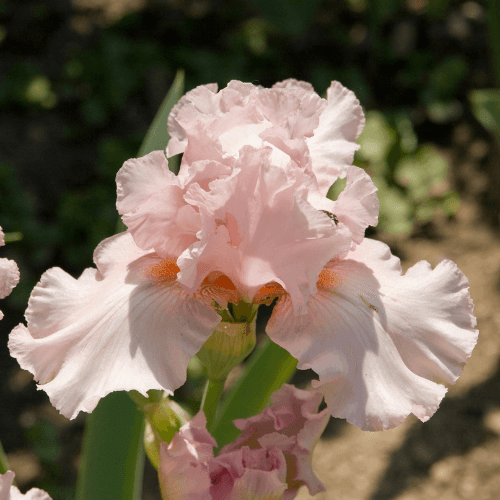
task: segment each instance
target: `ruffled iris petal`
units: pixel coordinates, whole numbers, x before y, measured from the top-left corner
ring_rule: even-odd
[[[233,174],[229,179],[212,181],[210,193],[194,186],[185,197],[192,204],[198,206],[203,223],[200,240],[185,251],[177,261],[180,268],[179,281],[191,290],[195,290],[210,271],[219,271],[228,276],[247,299],[251,301],[256,292],[268,282],[276,281],[286,289],[299,309],[303,306],[310,293],[314,293],[316,280],[324,264],[335,255],[349,249],[351,240],[349,231],[343,226],[336,226],[328,216],[312,207],[306,200],[307,192],[303,189],[308,177],[291,164],[287,170],[270,164],[270,148],[259,150],[248,146],[243,148]]]
[[[14,261],[4,258],[0,258],[0,299],[7,297],[18,283],[20,278],[20,274],[17,265]],[[0,246],[5,245],[4,234],[0,226]],[[0,321],[3,317],[3,314],[0,310]]]
[[[0,258],[0,299],[2,299],[9,295],[15,286],[18,284],[20,277],[19,271],[17,265],[14,261],[4,258]]]
[[[365,430],[388,429],[401,423],[411,412],[425,422],[436,410],[446,391],[441,382],[455,383],[478,338],[466,278],[451,261],[443,261],[433,271],[426,262],[417,263],[402,277],[398,259],[392,256],[387,246],[382,243],[367,239],[344,259],[330,263],[324,275],[320,275],[317,294],[309,299],[307,315],[294,316],[290,301],[286,296],[279,301],[267,328],[269,336],[299,360],[299,368],[313,368],[321,379],[315,386],[324,393],[331,415],[343,418]]]
[[[345,189],[339,194],[338,198],[334,203],[333,210],[339,221],[347,226],[352,233],[353,247],[363,241],[365,231],[368,226],[376,226],[378,222],[379,206],[378,198],[376,193],[377,189],[368,174],[360,168],[352,166],[347,169],[347,180]]]
[[[352,91],[348,90],[338,82],[333,82],[327,91],[327,104],[320,117],[319,123],[312,137],[306,139],[312,163],[312,168],[316,176],[321,194],[326,195],[330,186],[334,183],[336,179],[345,177],[346,169],[351,166],[355,151],[361,147],[355,142],[365,124],[365,117],[359,102]]]
[[[238,419],[233,422],[236,427],[242,431],[241,435],[233,442],[227,445],[221,450],[221,454],[247,446],[252,449],[263,448],[267,449],[276,448],[283,452],[287,465],[287,472],[286,481],[288,485],[284,498],[288,500],[294,498],[300,486],[306,485],[311,495],[325,491],[325,487],[313,472],[311,463],[313,451],[329,419],[329,415],[326,409],[321,412],[316,412],[323,396],[319,392],[300,390],[291,385],[286,384],[271,396],[273,403],[260,414],[244,419]]]
[[[181,288],[151,272],[151,267],[163,261],[155,253],[147,254],[137,248],[129,234],[121,234],[104,241],[96,251],[96,259],[101,271],[88,269],[76,280],[58,268],[48,270],[33,291],[27,312],[28,328],[21,324],[12,331],[9,341],[10,352],[24,369],[31,371],[56,408],[68,418],[73,418],[81,411],[92,412],[100,398],[113,391],[122,390],[136,390],[144,394],[150,389],[165,389],[171,393],[185,381],[188,361],[201,347],[220,320],[220,316],[209,306],[186,294]]]

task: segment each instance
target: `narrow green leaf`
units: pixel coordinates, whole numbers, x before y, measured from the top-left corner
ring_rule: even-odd
[[[5,474],[9,469],[7,458],[2,445],[0,441],[0,474]]]
[[[148,131],[139,151],[139,157],[156,150],[165,150],[170,137],[168,133],[167,126],[168,115],[173,107],[184,93],[184,70],[179,69],[170,89],[161,105],[157,114]]]
[[[114,392],[102,399],[93,413],[87,417],[82,453],[82,461],[78,476],[76,500],[139,500],[141,496],[142,480],[144,461],[143,434],[144,426],[143,414],[137,408],[126,392]]]
[[[285,350],[268,338],[257,348],[242,375],[231,389],[217,413],[217,418],[213,427],[212,434],[220,447],[234,440],[240,432],[232,423],[233,419],[250,417],[260,412],[266,407],[269,397],[285,383],[289,381],[296,369],[297,361]]]

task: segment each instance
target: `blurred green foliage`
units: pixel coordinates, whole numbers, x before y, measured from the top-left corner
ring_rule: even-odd
[[[499,145],[500,145],[500,89],[485,89],[472,91],[469,96],[473,112],[478,121],[490,132],[494,135]]]
[[[379,225],[387,232],[398,235],[410,234],[415,223],[429,222],[438,210],[447,217],[453,216],[458,208],[460,200],[458,195],[449,189],[447,183],[447,175],[448,165],[432,145],[418,145],[418,140],[409,117],[405,114],[385,115],[375,110],[367,113],[366,125],[359,139],[361,147],[358,153],[356,164],[366,169],[372,176],[377,187],[380,205]]]

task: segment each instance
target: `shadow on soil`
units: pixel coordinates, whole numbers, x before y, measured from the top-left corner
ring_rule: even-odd
[[[436,414],[427,422],[416,426],[410,431],[401,447],[392,454],[388,468],[380,480],[378,488],[371,496],[371,500],[388,500],[396,497],[417,480],[427,477],[433,464],[451,455],[460,455],[482,444],[496,436],[492,431],[487,429],[484,423],[484,417],[489,411],[500,406],[500,362],[494,375],[483,383],[473,388],[466,394],[462,396],[445,398]]]

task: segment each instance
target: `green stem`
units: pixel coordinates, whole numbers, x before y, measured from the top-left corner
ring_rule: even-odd
[[[266,338],[262,344],[255,350],[243,373],[228,393],[220,408],[212,428],[211,433],[220,447],[234,440],[240,432],[232,423],[235,418],[247,418],[261,412],[267,404],[269,397],[285,383],[289,381],[296,369],[297,361],[287,351]]]
[[[8,461],[5,452],[1,443],[0,441],[0,474],[5,474],[9,469]]]
[[[207,428],[210,432],[217,411],[217,407],[224,388],[225,378],[220,380],[216,379],[208,379],[203,396],[201,404],[201,408],[204,412],[207,420]]]

